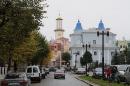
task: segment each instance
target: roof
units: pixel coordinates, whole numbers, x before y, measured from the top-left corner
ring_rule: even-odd
[[[77,23],[74,31],[82,31],[82,29],[83,31],[82,26],[79,20],[78,21]]]

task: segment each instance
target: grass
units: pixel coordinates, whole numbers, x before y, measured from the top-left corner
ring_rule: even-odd
[[[121,83],[121,84],[116,83],[114,82],[110,82],[107,80],[97,79],[93,78],[90,76],[80,76],[81,79],[86,80],[87,80],[100,86],[123,86],[125,85]]]

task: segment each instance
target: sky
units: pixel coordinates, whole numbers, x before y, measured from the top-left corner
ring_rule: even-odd
[[[66,37],[70,39],[68,34],[72,34],[78,20],[79,19],[82,25],[83,29],[87,29],[93,27],[98,27],[98,22],[99,24],[100,19],[102,19],[106,28],[110,28],[113,33],[117,34],[116,38],[120,40],[124,37],[126,38],[124,39],[130,40],[130,0],[47,0],[49,7],[45,9],[47,9],[47,14],[44,15],[48,17],[49,18],[43,19],[43,21],[44,27],[41,27],[40,31],[48,40],[55,39],[55,36],[54,29],[56,29],[56,19],[59,15],[59,12],[63,20],[63,29],[65,30],[64,35]]]

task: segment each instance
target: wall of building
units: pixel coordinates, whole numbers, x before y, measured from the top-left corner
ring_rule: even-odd
[[[95,27],[95,31],[92,27],[93,30],[91,31],[92,30],[87,30],[82,32],[70,34],[71,41],[71,45],[70,48],[71,46],[72,62],[72,66],[74,66],[75,62],[75,56],[76,55],[72,54],[78,51],[80,52],[80,55],[78,55],[79,59],[78,57],[77,61],[78,59],[77,66],[80,66],[80,57],[82,57],[86,49],[84,47],[84,50],[82,46],[84,43],[84,45],[88,44],[89,46],[89,43],[91,47],[87,49],[89,50],[87,51],[90,51],[92,55],[93,60],[94,62],[97,61],[100,62],[98,63],[102,62],[102,35],[98,36],[97,35],[97,31]],[[112,54],[113,53],[115,52],[116,46],[116,34],[114,34],[110,32],[110,33],[109,37],[105,35],[104,38],[104,48],[105,46],[104,55],[104,60],[105,64],[111,64]],[[94,55],[95,51],[98,54]]]

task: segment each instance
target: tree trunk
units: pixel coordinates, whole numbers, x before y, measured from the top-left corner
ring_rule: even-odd
[[[17,66],[17,61],[14,61],[14,72],[16,72],[18,67]]]
[[[9,51],[8,62],[8,67],[7,71],[9,72],[11,70],[12,58],[11,51]]]

